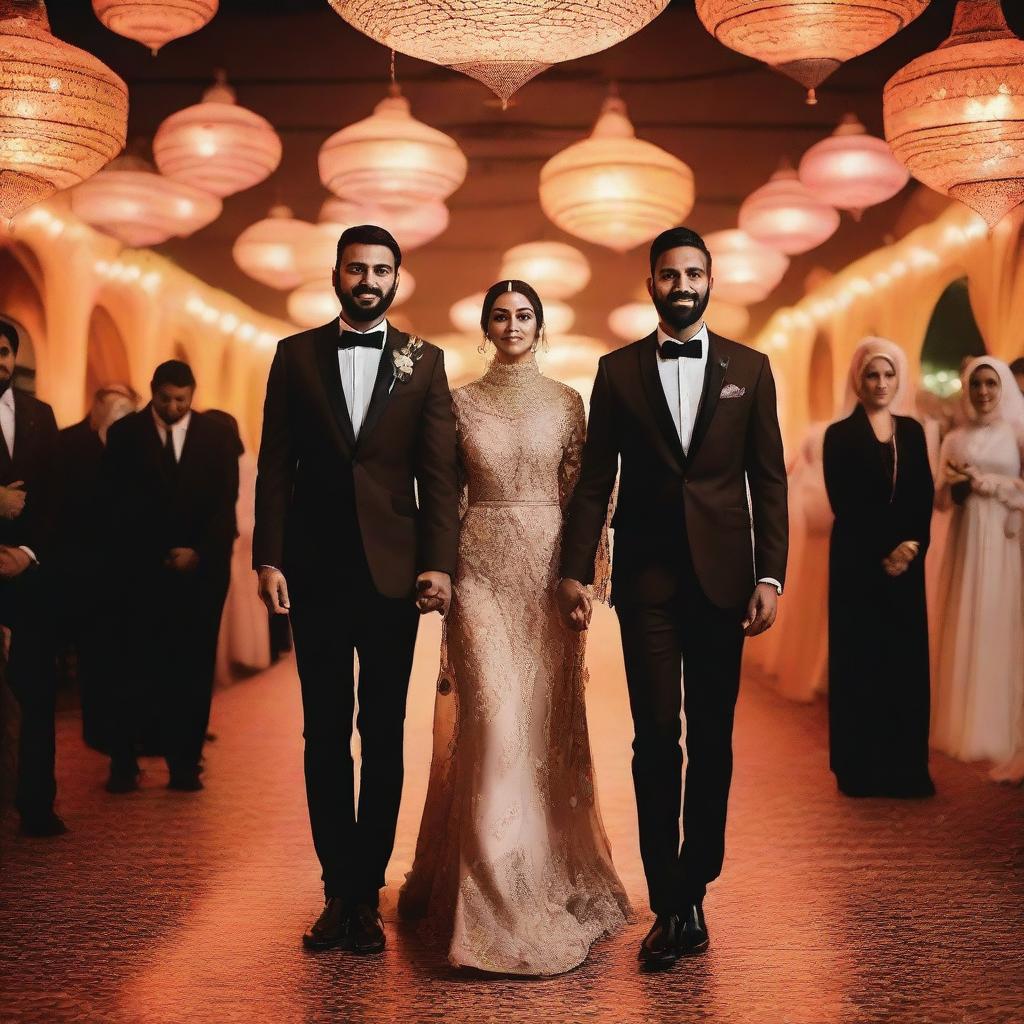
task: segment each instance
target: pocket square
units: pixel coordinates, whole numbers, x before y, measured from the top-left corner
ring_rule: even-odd
[[[728,383],[722,387],[720,394],[721,399],[739,398],[744,396],[746,392],[745,387],[734,385],[736,384]]]

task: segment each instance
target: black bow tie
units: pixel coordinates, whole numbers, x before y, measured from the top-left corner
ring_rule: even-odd
[[[663,342],[660,347],[660,354],[662,359],[692,358],[699,359],[702,355],[702,341],[700,337],[694,337],[683,343],[670,339]]]
[[[338,344],[339,349],[362,347],[373,348],[379,350],[383,348],[384,332],[363,333],[352,331],[343,330],[340,336]]]

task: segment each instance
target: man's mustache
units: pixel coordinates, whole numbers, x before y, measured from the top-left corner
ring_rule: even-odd
[[[680,299],[688,299],[694,302],[700,301],[695,293],[687,293],[680,291],[674,291],[669,295],[668,300],[670,302],[674,302]]]
[[[361,285],[353,288],[352,292],[353,296],[370,295],[374,295],[379,298],[383,298],[383,291],[368,285]]]

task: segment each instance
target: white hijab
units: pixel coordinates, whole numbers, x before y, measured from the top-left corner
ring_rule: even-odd
[[[1024,398],[1008,365],[1001,360],[987,355],[973,358],[966,366],[961,374],[963,407],[968,423],[983,425],[998,420],[1005,420],[1013,426],[1018,435],[1024,434]],[[970,379],[975,370],[985,365],[994,371],[999,377],[1001,385],[999,401],[994,411],[987,418],[982,419],[971,403],[969,391]]]

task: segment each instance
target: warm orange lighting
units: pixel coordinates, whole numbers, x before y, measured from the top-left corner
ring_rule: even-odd
[[[579,293],[589,283],[591,272],[589,262],[579,250],[565,243],[552,241],[542,241],[517,245],[507,251],[504,255],[499,277],[525,281],[533,286],[547,305],[548,299],[566,299]]]
[[[658,314],[650,300],[629,302],[614,309],[609,316],[608,325],[613,334],[623,341],[630,342],[646,337],[658,327]]]
[[[111,31],[141,43],[151,49],[154,55],[168,42],[196,32],[210,21],[218,10],[220,0],[93,0],[93,8],[100,21]]]
[[[791,168],[783,168],[775,173],[768,183],[751,194],[741,205],[738,218],[739,227],[757,241],[787,255],[802,253],[814,248],[826,241],[839,228],[840,216],[833,207],[819,198],[800,182],[796,171]]]
[[[330,223],[337,227],[339,235],[346,227],[362,224],[373,224],[384,228],[392,234],[404,252],[411,251],[433,240],[445,231],[449,222],[449,210],[442,200],[423,200],[385,205],[333,198],[329,198],[322,205],[319,217],[320,223]]]
[[[287,301],[288,316],[296,324],[303,327],[313,327],[318,326],[338,317],[341,307],[329,276],[325,281],[318,279],[309,281],[301,285],[289,294]],[[391,308],[396,308],[408,300],[415,291],[416,283],[410,271],[404,265],[401,269],[398,291]]]
[[[741,305],[747,305],[759,302],[766,298],[781,281],[789,265],[788,257],[775,249],[757,242],[742,230],[732,229],[710,234],[704,239],[713,257],[714,296],[720,300]]]
[[[231,251],[236,264],[249,276],[260,282],[276,289],[285,290],[293,288],[302,283],[304,278],[297,268],[298,252],[305,249],[314,233],[314,226],[305,221],[295,219],[288,207],[276,206],[269,213],[266,219],[257,222],[240,233]]]

